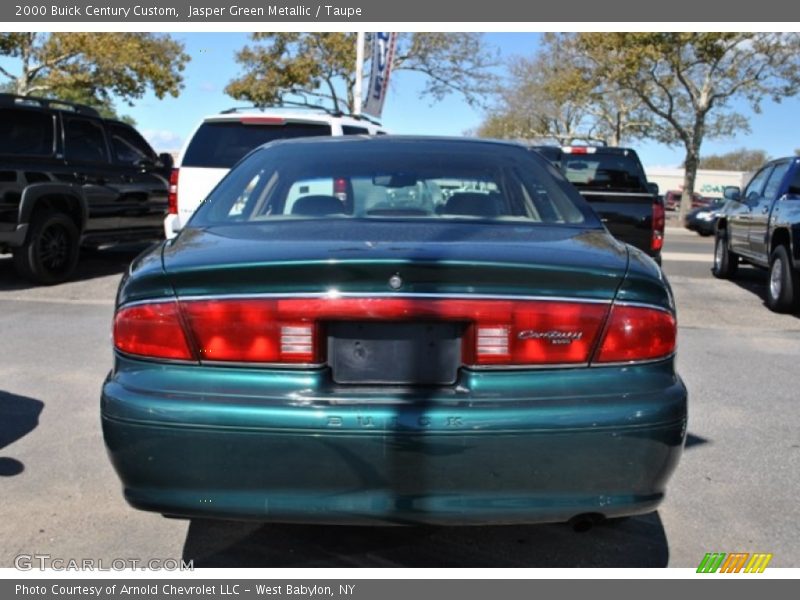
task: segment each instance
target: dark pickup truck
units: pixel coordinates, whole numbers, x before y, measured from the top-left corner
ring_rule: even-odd
[[[717,221],[713,274],[720,278],[734,278],[740,261],[768,270],[769,276],[766,299],[767,306],[777,312],[792,312],[800,309],[800,158],[789,157],[773,160],[762,167],[749,182],[743,192],[737,187],[726,187],[724,193],[728,202]]]
[[[553,146],[533,146],[532,150],[540,153],[562,172],[594,209],[612,235],[622,241],[643,250],[660,264],[664,233],[665,217],[663,200],[659,198],[657,185],[648,182],[638,156],[634,150],[626,148],[597,146],[569,146],[561,148]]]
[[[172,161],[169,155],[157,155],[137,131],[126,123],[102,118],[91,107],[54,100],[0,94],[0,253],[11,251],[18,272],[35,283],[50,284],[68,279],[77,264],[80,246],[95,246],[126,241],[148,241],[163,238],[163,222],[168,206],[168,184]]]

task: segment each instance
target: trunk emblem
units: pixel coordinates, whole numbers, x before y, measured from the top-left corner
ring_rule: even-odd
[[[535,339],[548,340],[553,344],[570,344],[581,339],[583,335],[583,331],[558,331],[554,330],[548,331],[523,330],[518,333],[517,337],[521,340]]]
[[[403,281],[399,274],[393,274],[389,279],[388,283],[390,288],[394,290],[397,290],[401,288],[403,284]]]

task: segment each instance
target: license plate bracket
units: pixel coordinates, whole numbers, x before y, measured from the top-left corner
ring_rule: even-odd
[[[461,360],[461,344],[465,327],[462,323],[434,322],[390,323],[365,321],[361,322],[333,322],[327,324],[328,360],[334,382],[342,384],[448,385],[455,383]]]

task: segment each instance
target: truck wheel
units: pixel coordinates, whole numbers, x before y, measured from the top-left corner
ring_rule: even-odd
[[[714,276],[721,279],[729,279],[734,277],[738,269],[738,256],[729,250],[728,245],[727,236],[724,230],[717,233],[715,241],[714,256],[714,260],[712,270]]]
[[[54,284],[66,280],[72,273],[77,263],[79,252],[79,231],[73,221],[63,213],[55,211],[47,211],[34,214],[26,242],[21,246],[13,250],[14,264],[20,275],[37,284]]]
[[[793,269],[792,262],[786,246],[780,245],[773,250],[770,258],[770,262],[766,305],[775,312],[788,312],[792,311],[800,298],[800,286],[797,273]]]

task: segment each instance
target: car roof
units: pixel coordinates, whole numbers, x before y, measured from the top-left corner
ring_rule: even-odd
[[[360,118],[348,115],[331,114],[322,110],[310,110],[286,108],[272,108],[260,109],[254,108],[228,111],[209,115],[203,118],[203,122],[241,121],[242,119],[261,118],[279,118],[307,122],[330,123],[337,122],[356,126],[381,128],[381,125],[366,118]]]

